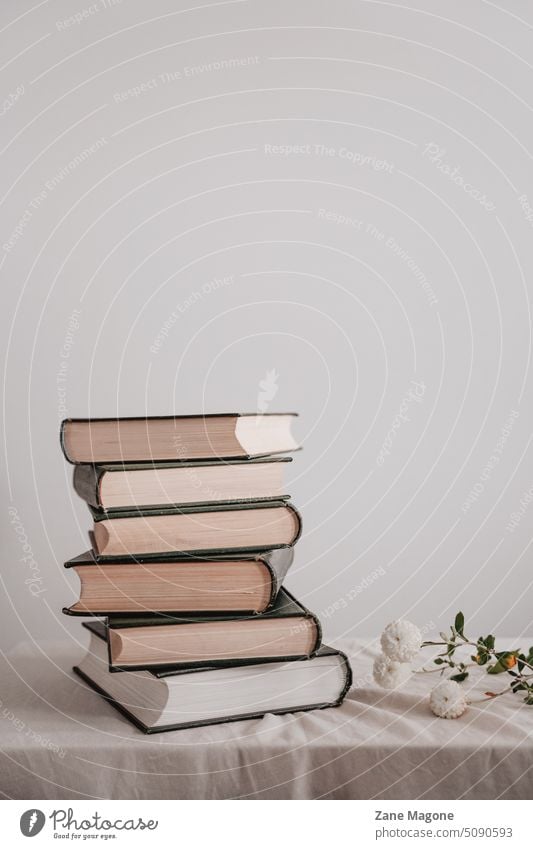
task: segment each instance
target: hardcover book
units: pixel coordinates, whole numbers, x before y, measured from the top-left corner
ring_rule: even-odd
[[[244,550],[266,550],[294,544],[301,534],[301,518],[295,507],[288,502],[282,500],[232,504],[183,507],[133,509],[128,511],[101,511],[91,508],[94,520],[93,534],[95,550],[99,556],[135,555],[174,552],[208,554],[213,549],[226,552]]]
[[[93,507],[105,510],[127,509],[138,506],[184,505],[252,500],[263,500],[284,497],[283,476],[285,464],[292,461],[289,456],[257,460],[203,461],[172,463],[113,464],[101,465],[79,464],[74,468],[73,485],[78,495]]]
[[[145,734],[189,728],[245,719],[259,718],[267,713],[282,714],[334,707],[341,704],[351,684],[352,674],[348,658],[341,652],[323,645],[313,658],[289,663],[269,661],[246,666],[186,668],[180,670],[129,672],[114,676],[108,669],[104,626],[96,621],[83,624],[92,632],[88,654],[73,671]]]
[[[317,651],[321,642],[321,628],[317,617],[297,601],[286,589],[282,587],[272,608],[264,613],[255,615],[215,614],[204,616],[189,614],[174,616],[163,613],[131,616],[119,614],[110,615],[107,620],[107,629],[110,670],[118,672],[129,669],[143,669],[156,667],[207,666],[249,663],[267,659],[284,660],[309,657]]]
[[[296,414],[248,414],[230,413],[210,415],[80,419],[66,419],[62,422],[60,435],[61,445],[67,461],[74,463],[112,463],[176,461],[219,458],[223,459],[248,458],[294,451],[299,447],[291,433],[291,424]]]
[[[92,550],[64,563],[66,568],[70,568],[78,575],[81,585],[79,601],[63,611],[68,614],[82,616],[105,616],[111,613],[145,613],[152,611],[172,613],[214,613],[218,612],[261,613],[273,606],[282,583],[293,561],[293,547],[286,547],[275,550],[229,556],[216,554],[206,557],[164,555],[156,560],[142,558],[126,557],[116,560],[99,561]]]

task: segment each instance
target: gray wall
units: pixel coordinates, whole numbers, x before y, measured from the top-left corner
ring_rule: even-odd
[[[79,625],[59,613],[76,596],[76,577],[62,570],[62,561],[87,547],[88,511],[71,491],[71,471],[58,450],[59,421],[65,416],[154,414],[256,409],[265,399],[271,410],[299,409],[298,434],[305,446],[290,468],[290,489],[305,518],[305,531],[288,585],[323,617],[326,638],[378,633],[389,619],[405,615],[427,628],[446,625],[460,606],[477,631],[522,632],[531,629],[532,414],[530,288],[533,214],[531,46],[533,15],[528,2],[393,2],[216,2],[19,2],[1,3],[2,74],[1,336],[5,362],[5,461],[2,519],[3,647],[27,639],[81,639]]]

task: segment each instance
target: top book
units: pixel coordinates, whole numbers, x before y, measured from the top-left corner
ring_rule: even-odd
[[[83,463],[178,462],[192,460],[251,458],[297,450],[299,447],[291,433],[291,425],[296,414],[242,414],[235,413],[187,416],[75,419],[67,419],[62,422],[60,436],[62,449],[68,461],[75,464]]]

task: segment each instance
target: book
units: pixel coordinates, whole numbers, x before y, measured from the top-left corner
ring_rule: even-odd
[[[60,440],[66,459],[72,463],[100,463],[155,462],[220,458],[224,459],[249,458],[294,451],[299,447],[291,433],[291,424],[296,414],[249,414],[230,413],[209,415],[116,418],[66,419],[61,423]]]
[[[90,505],[105,510],[125,509],[135,506],[185,505],[279,498],[283,496],[283,475],[285,464],[291,461],[290,457],[278,457],[259,460],[197,461],[173,463],[112,464],[102,465],[79,464],[75,466],[73,478],[74,488],[78,495]]]
[[[222,612],[261,613],[273,606],[282,583],[293,561],[292,546],[254,554],[226,555],[215,555],[205,558],[191,556],[171,557],[155,560],[138,559],[131,557],[115,561],[99,562],[93,551],[88,551],[65,563],[65,568],[70,568],[77,574],[81,585],[79,601],[63,611],[68,614],[82,616],[105,616],[110,613],[146,613],[150,611],[173,613],[194,612],[203,613]]]
[[[114,675],[108,670],[105,628],[100,622],[83,623],[91,633],[90,647],[86,656],[73,671],[145,734],[261,717],[267,713],[282,714],[340,706],[351,684],[352,674],[346,654],[323,645],[312,659],[289,662],[266,662],[245,666],[130,672]]]
[[[110,669],[118,672],[126,669],[143,669],[156,667],[209,666],[221,664],[254,662],[259,659],[283,660],[308,657],[316,652],[321,642],[321,628],[317,617],[297,601],[286,589],[282,587],[272,608],[264,613],[255,615],[217,614],[202,616],[187,614],[176,616],[162,613],[130,616],[123,614],[111,614],[107,620],[107,629]]]
[[[133,509],[128,511],[101,511],[91,508],[94,520],[93,537],[96,553],[101,556],[174,552],[205,554],[214,549],[221,553],[242,550],[266,550],[294,544],[301,534],[301,518],[294,506],[286,501],[263,501],[234,504],[181,507]]]

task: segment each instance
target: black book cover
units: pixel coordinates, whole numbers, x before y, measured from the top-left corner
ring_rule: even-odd
[[[142,670],[158,668],[201,668],[217,666],[237,666],[254,664],[260,661],[279,661],[302,659],[314,655],[321,645],[322,630],[318,617],[299,602],[282,586],[272,608],[264,613],[248,614],[225,614],[218,612],[212,615],[182,614],[175,616],[162,613],[125,615],[117,614],[107,616],[107,630],[147,626],[175,625],[177,627],[195,622],[218,622],[250,619],[254,620],[284,618],[305,618],[313,621],[316,631],[316,641],[308,655],[287,655],[271,657],[231,658],[202,660],[194,662],[128,665],[123,667],[112,663],[109,638],[108,642],[109,668],[111,672]]]
[[[125,509],[119,509],[103,510],[89,506],[90,511],[95,522],[107,520],[119,520],[127,518],[141,518],[145,516],[152,516],[175,515],[211,512],[225,512],[229,510],[239,510],[273,508],[290,508],[301,521],[299,514],[295,507],[284,498],[277,497],[270,499],[235,501],[222,505],[218,503],[209,503],[197,505],[173,505],[132,507]]]
[[[259,711],[224,717],[162,726],[149,726],[143,723],[122,704],[114,699],[80,670],[79,666],[74,666],[73,671],[87,684],[100,695],[143,733],[148,734],[206,726],[248,719],[255,719],[263,717],[265,713]],[[324,702],[276,710],[268,712],[279,715],[337,707],[342,703],[352,684],[352,670],[348,659],[344,652],[322,645],[317,651],[315,657],[330,656],[334,655],[340,657],[344,666],[345,678],[344,683],[336,700],[332,702]],[[209,672],[213,667],[187,667],[175,670],[147,670],[157,678],[162,678],[187,673],[204,674]],[[102,639],[106,639],[106,631],[104,623],[92,622],[84,622],[83,625]],[[270,659],[264,663],[271,663],[278,661]],[[264,662],[256,661],[257,666]]]
[[[261,561],[269,571],[271,582],[271,593],[265,612],[273,607],[282,584],[293,562],[294,555],[293,546],[286,546],[282,548],[256,553],[235,554],[230,557],[219,554],[214,554],[208,557],[200,557],[192,555],[166,555],[148,559],[124,556],[120,558],[120,562],[125,564],[162,563],[217,561],[225,562],[229,560],[238,562]],[[98,565],[105,569],[106,562],[114,564],[112,560],[102,561],[90,550],[64,563],[64,568],[82,567],[88,565]],[[99,612],[79,611],[64,607],[63,614],[81,617],[91,615],[96,617],[109,616],[109,612]],[[141,612],[127,615],[135,617],[146,615]],[[257,615],[254,610],[241,612]],[[202,615],[209,615],[209,610]]]
[[[226,460],[222,459],[166,462],[162,463],[152,462],[141,462],[97,464],[79,463],[75,465],[73,477],[73,487],[77,494],[92,507],[100,510],[104,510],[101,498],[101,485],[104,475],[117,472],[130,471],[161,470],[178,467],[189,468],[199,468],[213,466],[230,466],[246,464],[283,463],[292,462],[292,457],[262,457],[262,458]],[[211,503],[207,500],[193,500],[177,503],[173,506],[189,506]],[[237,503],[254,500],[255,499],[231,499],[215,502],[220,504],[231,503]],[[291,496],[285,495],[260,499],[264,500],[285,500]],[[118,512],[129,509],[128,507],[113,508],[113,512]],[[159,505],[163,507],[173,505]],[[191,487],[191,493],[195,492]]]

